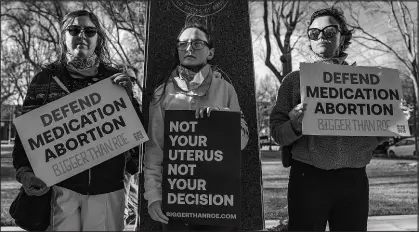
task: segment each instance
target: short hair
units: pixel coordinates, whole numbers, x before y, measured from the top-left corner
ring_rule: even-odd
[[[213,36],[211,34],[205,25],[200,22],[196,20],[193,21],[191,20],[186,22],[185,23],[185,24],[180,31],[177,37],[176,42],[177,42],[179,38],[184,31],[189,28],[195,28],[203,32],[204,33],[207,40],[208,46],[209,48],[213,48],[214,44]],[[180,63],[178,55],[179,54],[178,51],[177,47],[174,47],[172,55],[173,55],[173,59],[172,70],[174,70]]]
[[[105,33],[96,15],[90,11],[82,10],[76,10],[78,11],[73,11],[67,14],[63,19],[60,26],[60,34],[59,45],[60,43],[59,58],[58,56],[60,62],[64,63],[66,59],[66,54],[68,50],[66,46],[65,39],[65,33],[69,25],[73,22],[75,18],[83,16],[88,16],[97,29],[98,38],[97,45],[94,51],[98,57],[100,62],[106,63],[110,63],[110,56],[109,51],[107,47],[107,38]]]
[[[348,48],[351,43],[350,41],[352,38],[353,29],[349,31],[348,25],[344,16],[343,11],[339,9],[334,7],[329,7],[331,8],[326,8],[315,11],[311,16],[308,26],[310,26],[315,19],[319,17],[326,16],[330,16],[334,18],[334,19],[338,21],[340,27],[341,33],[344,37],[343,47],[342,48],[341,52],[343,52]]]
[[[180,31],[177,37],[176,42],[178,42],[179,38],[184,31],[189,28],[194,28],[198,29],[204,33],[206,37],[208,45],[209,48],[213,48],[213,38],[211,34],[205,25],[198,20],[201,20],[197,17],[192,17],[190,18],[185,23],[185,24]],[[170,74],[169,74],[158,82],[157,83],[156,87],[161,85],[165,85],[163,87],[163,92],[159,97],[159,98],[156,103],[157,104],[162,98],[165,93],[166,89],[166,87],[170,79]],[[179,56],[179,52],[176,46],[174,46],[172,55],[173,55],[172,71],[177,68],[178,65],[180,65]],[[156,88],[155,89],[154,94],[157,89],[158,88]]]
[[[207,40],[206,42],[208,43],[209,48],[213,48],[213,40],[212,36],[207,28],[202,24],[198,22],[192,21],[194,22],[187,22],[183,27],[179,33],[177,37],[178,40],[179,38],[184,31],[189,28],[194,28],[198,29],[204,33]]]

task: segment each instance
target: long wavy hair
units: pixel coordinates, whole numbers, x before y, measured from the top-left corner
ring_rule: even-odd
[[[68,50],[65,41],[65,34],[68,27],[73,22],[75,18],[83,16],[88,16],[91,20],[97,29],[98,38],[97,41],[97,45],[94,51],[98,58],[101,63],[109,64],[111,63],[110,58],[110,54],[107,45],[107,37],[96,15],[89,11],[83,10],[76,10],[78,11],[73,11],[67,14],[63,19],[60,26],[60,35],[59,42],[60,48],[58,54],[58,58],[60,63],[64,64],[66,60],[66,54]]]

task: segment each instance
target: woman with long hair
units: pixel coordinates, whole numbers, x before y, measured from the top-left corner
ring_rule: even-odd
[[[42,68],[40,72],[35,75],[29,86],[23,105],[23,114],[107,78],[112,78],[115,83],[124,87],[132,99],[132,85],[127,79],[127,75],[112,67],[106,43],[107,39],[96,15],[88,11],[78,10],[66,15],[61,23],[60,44],[60,53],[57,61]],[[53,191],[51,202],[52,206],[49,230],[58,231],[122,231],[124,224],[124,176],[126,155],[130,152],[126,152],[69,178],[62,181],[51,187]],[[22,185],[26,193],[31,196],[41,196],[51,190],[44,182],[35,176],[19,137],[17,135],[13,152],[13,164],[16,170],[16,178]],[[132,101],[139,115],[141,114],[136,101]]]

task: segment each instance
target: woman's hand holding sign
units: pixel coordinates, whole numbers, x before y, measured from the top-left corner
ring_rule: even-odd
[[[168,224],[169,218],[163,213],[162,208],[162,202],[163,201],[159,200],[152,203],[148,206],[148,212],[151,217],[154,221],[157,221],[166,224]]]
[[[35,176],[33,172],[27,171],[21,174],[20,177],[20,181],[27,195],[32,196],[40,196],[45,194],[49,191],[49,187],[40,179]]]
[[[304,116],[304,112],[306,109],[306,103],[300,103],[292,109],[289,113],[289,115],[291,122],[292,127],[296,134],[301,134],[302,132],[302,121]]]
[[[199,107],[196,111],[195,116],[197,118],[204,118],[204,112],[206,112],[206,114],[209,118],[211,112],[214,111],[220,111],[220,107],[216,106],[203,106]]]
[[[131,99],[132,95],[132,90],[133,86],[132,84],[132,80],[135,80],[135,74],[133,70],[131,69],[127,69],[122,73],[118,73],[113,75],[111,78],[114,83],[124,87]]]

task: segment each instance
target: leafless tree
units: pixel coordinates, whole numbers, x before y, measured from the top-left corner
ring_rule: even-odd
[[[414,93],[413,102],[414,108],[413,117],[414,131],[416,131],[416,139],[418,138],[419,124],[417,117],[418,106],[417,102],[418,94],[418,66],[419,68],[418,50],[417,11],[417,4],[415,9],[409,9],[406,2],[400,1],[385,1],[387,2],[361,4],[357,3],[355,8],[354,3],[344,2],[345,6],[349,9],[351,20],[351,26],[360,32],[359,34],[354,36],[354,41],[368,49],[379,51],[395,56],[398,62],[403,65],[405,69],[400,71],[405,73],[405,70],[409,73],[408,77],[413,81]],[[383,20],[387,25],[390,30],[384,33],[379,33],[375,34],[365,28],[365,23],[362,23],[361,16],[374,17],[379,15],[387,17],[387,20]],[[415,143],[417,147],[418,142]]]
[[[295,0],[287,1],[283,0],[278,2],[271,0],[271,7],[268,6],[268,1],[264,0],[263,5],[264,12],[263,16],[264,28],[265,32],[264,37],[266,45],[266,50],[265,65],[273,72],[280,83],[285,76],[292,71],[292,58],[291,53],[298,41],[302,37],[303,33],[299,34],[296,39],[292,42],[291,37],[296,30],[297,24],[303,20],[307,12],[300,7],[300,0]],[[282,66],[282,71],[271,62],[272,51],[271,36],[271,29],[274,37],[274,41],[281,53],[280,59]],[[271,12],[271,24],[269,24],[269,12]]]
[[[98,1],[87,4],[87,8],[108,19],[107,21],[102,21],[102,26],[107,30],[111,48],[118,56],[118,61],[130,65],[140,65],[144,62],[145,34],[146,8],[146,1],[140,1],[124,0],[120,1],[104,0],[100,0]]]
[[[99,20],[107,32],[112,60],[116,64],[124,64],[133,65],[141,70],[144,59],[145,23],[145,1],[131,1],[127,0],[119,1],[104,0],[91,2],[87,1],[13,1],[1,3],[1,19],[2,23],[1,44],[1,68],[2,80],[2,103],[13,97],[19,99],[26,94],[26,89],[31,77],[40,70],[42,66],[53,61],[57,58],[57,52],[59,48],[59,43],[60,23],[66,14],[73,10],[82,9],[89,9],[99,16]]]
[[[272,77],[267,75],[261,79],[257,87],[256,94],[257,103],[258,111],[257,109],[258,115],[259,133],[264,130],[268,130],[268,134],[270,139],[269,120],[270,114],[276,102],[277,93],[279,88],[279,82],[277,81],[272,82]]]

